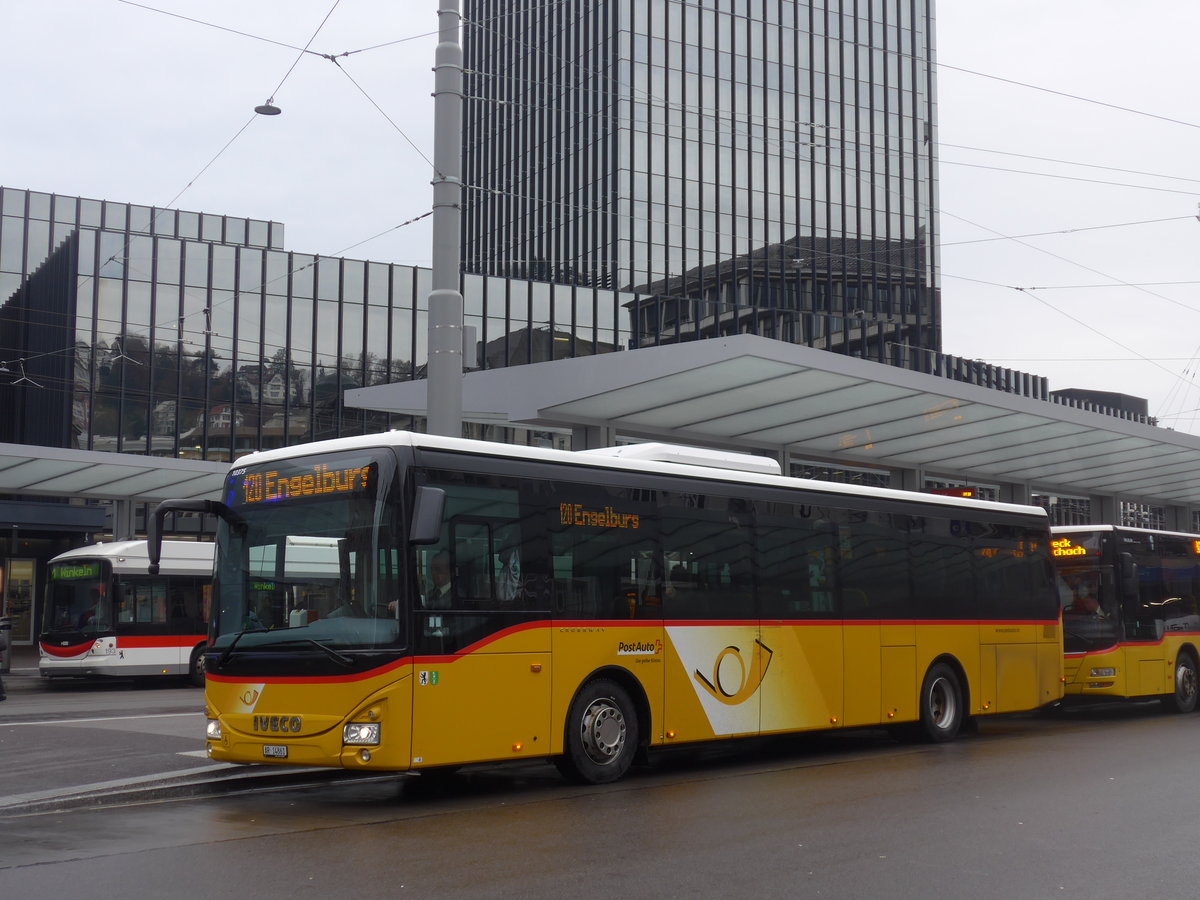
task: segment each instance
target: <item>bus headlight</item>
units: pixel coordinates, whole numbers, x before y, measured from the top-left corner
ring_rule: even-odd
[[[380,723],[352,723],[344,726],[343,733],[343,744],[348,745],[376,746],[380,743],[381,729]]]
[[[222,739],[222,729],[219,719],[207,719],[206,726],[206,739],[209,741],[218,741]]]
[[[1090,677],[1095,678],[1107,678],[1115,677],[1115,668],[1108,667],[1104,668],[1092,668],[1090,671]]]

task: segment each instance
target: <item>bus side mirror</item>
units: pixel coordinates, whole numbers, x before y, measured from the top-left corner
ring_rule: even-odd
[[[165,500],[159,503],[147,525],[148,574],[158,575],[161,555],[162,533],[165,516],[174,512],[190,512],[216,515],[227,522],[236,532],[244,534],[246,529],[246,522],[227,506],[219,501],[192,499],[184,500]]]
[[[416,545],[436,543],[440,540],[446,494],[444,489],[420,485],[417,489],[409,535],[409,543]]]
[[[1121,588],[1124,596],[1133,598],[1139,596],[1139,581],[1138,566],[1134,563],[1132,553],[1120,553],[1121,565]]]

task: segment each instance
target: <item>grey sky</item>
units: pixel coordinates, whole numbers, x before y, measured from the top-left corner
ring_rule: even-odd
[[[1200,221],[1200,113],[1192,43],[1200,28],[1200,4],[1173,0],[941,0],[938,5],[940,189],[945,350],[1050,377],[1051,388],[1084,387],[1145,396],[1164,425],[1200,433],[1200,390],[1194,380],[1200,348]],[[310,48],[333,55],[388,44],[331,61],[305,54],[276,93],[298,51],[111,0],[0,0],[2,34],[0,184],[84,196],[275,219],[286,223],[288,249],[417,264],[429,262],[429,220],[391,230],[428,210],[432,112],[430,89],[437,0],[341,0]],[[146,0],[146,5],[302,48],[309,41],[334,0]],[[282,116],[254,117],[251,109],[273,94]],[[249,126],[200,174],[248,121]]]

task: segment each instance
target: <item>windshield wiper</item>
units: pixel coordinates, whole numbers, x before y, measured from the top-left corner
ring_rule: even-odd
[[[233,652],[236,645],[248,631],[242,631],[235,635],[230,643],[224,650],[218,660],[217,664],[219,668],[223,667],[228,661]]]
[[[344,654],[323,643],[311,638],[294,638],[282,641],[272,642],[269,646],[277,646],[300,643],[312,645],[320,649],[333,660],[346,667],[351,667],[355,665],[355,660],[351,657]]]

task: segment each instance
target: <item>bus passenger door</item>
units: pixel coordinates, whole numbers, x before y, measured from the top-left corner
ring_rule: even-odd
[[[807,507],[792,511],[789,506],[778,519],[759,513],[759,558],[757,586],[761,646],[769,664],[764,673],[761,688],[761,729],[765,733],[829,728],[843,719],[843,628],[835,607],[832,533],[823,521],[815,521]]]
[[[514,529],[495,518],[460,515],[450,520],[449,543],[419,548],[415,557],[422,587],[414,612],[414,642],[412,761],[414,767],[509,759],[547,755],[550,745],[551,652],[547,590],[538,575],[523,569]]]
[[[772,662],[772,651],[762,642],[755,601],[755,569],[752,538],[753,508],[739,498],[664,492],[660,499],[661,555],[655,553],[654,582],[661,585],[661,612],[666,636],[665,727],[669,740],[676,742],[755,734],[761,731],[762,685]]]
[[[914,684],[916,647],[911,603],[909,599],[909,555],[903,530],[907,525],[888,514],[862,511],[849,513],[836,532],[841,579],[840,590],[844,628],[845,715],[842,723],[847,726],[880,724],[912,718],[920,686]]]

